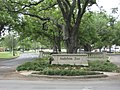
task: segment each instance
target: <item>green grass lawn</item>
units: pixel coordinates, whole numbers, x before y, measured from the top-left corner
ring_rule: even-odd
[[[4,59],[13,58],[17,56],[13,56],[12,53],[8,52],[0,52],[0,58],[4,58],[2,59],[6,58]]]

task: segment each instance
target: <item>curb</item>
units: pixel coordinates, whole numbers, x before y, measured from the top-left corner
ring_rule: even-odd
[[[18,58],[20,56],[15,56],[17,57],[9,58],[0,58],[0,61],[2,61],[14,59]]]
[[[107,53],[107,55],[111,56],[120,55],[120,53]]]
[[[37,71],[15,71],[19,73],[17,74],[20,74],[26,76],[36,77],[41,78],[55,79],[83,79],[96,78],[104,78],[109,77],[116,76],[120,75],[120,73],[104,72],[100,72],[104,74],[92,75],[87,75],[73,76],[66,76],[52,75],[46,75],[32,74]]]
[[[47,78],[60,79],[81,79],[94,78],[104,78],[109,76],[107,75],[102,74],[98,75],[88,75],[74,76],[58,76],[54,75],[56,76],[46,75],[39,75],[35,74],[31,74],[27,76],[39,77],[42,78]]]
[[[73,76],[66,76],[52,75],[45,75],[33,74],[34,72],[38,72],[36,71],[16,71],[17,73],[22,75],[25,76],[29,76],[34,77],[43,78],[56,79],[83,79],[96,78],[104,78],[109,77],[116,76],[120,75],[120,73],[106,72],[100,72],[104,74],[92,75],[87,75]]]

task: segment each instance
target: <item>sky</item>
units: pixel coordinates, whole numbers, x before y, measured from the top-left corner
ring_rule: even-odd
[[[101,7],[103,4],[103,8],[104,8],[109,11],[111,8],[116,7],[120,5],[120,0],[97,0],[97,2]]]
[[[113,16],[117,17],[118,15],[119,13],[120,15],[120,0],[96,0],[98,4],[99,7],[103,6],[103,9],[106,9],[104,10],[108,13],[106,14],[110,14],[113,15],[111,14],[112,12],[111,8],[115,8],[118,7],[118,14],[114,14]],[[96,7],[96,5],[93,5],[92,8],[92,10],[99,11],[99,9],[100,8]],[[119,18],[120,18],[120,17],[119,16]]]

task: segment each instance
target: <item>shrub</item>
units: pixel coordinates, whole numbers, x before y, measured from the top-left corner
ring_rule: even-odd
[[[55,69],[48,68],[44,69],[42,72],[36,73],[38,74],[51,75],[55,75],[68,76],[73,76],[86,75],[92,75],[101,74],[101,73],[90,71],[81,70],[77,70],[63,69]]]
[[[40,58],[42,59],[37,59],[31,62],[27,62],[17,67],[18,72],[19,71],[23,70],[27,70],[30,71],[28,70],[40,71],[39,74],[50,75],[55,75],[68,76],[72,76],[87,75],[92,75],[101,74],[93,71],[110,71],[108,72],[115,71],[119,71],[120,73],[120,68],[119,68],[114,64],[109,61],[98,61],[100,60],[94,61],[90,61],[88,62],[89,66],[87,67],[88,66],[75,65],[71,65],[67,64],[61,65],[60,64],[56,65],[57,64],[50,65],[49,63],[49,59],[47,58]]]
[[[109,72],[116,71],[118,69],[117,65],[114,64],[108,61],[103,61],[97,60],[95,61],[88,61],[89,66],[90,70],[97,71],[105,71]]]
[[[52,64],[54,65],[49,65],[49,67],[55,69],[55,68],[64,69],[68,69],[66,68],[71,69],[81,69],[88,70],[88,67],[87,66],[79,65],[75,65],[63,64],[64,65],[56,64]]]
[[[16,68],[17,71],[28,70],[29,71],[30,70],[41,71],[49,65],[47,60],[46,59],[48,58],[44,58],[40,59],[36,59],[36,60],[31,62],[27,62],[21,65]]]
[[[120,66],[117,70],[118,73],[120,73]]]

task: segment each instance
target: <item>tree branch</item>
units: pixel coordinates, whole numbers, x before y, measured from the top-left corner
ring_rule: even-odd
[[[43,2],[45,0],[39,0],[38,2],[34,2],[34,3],[29,2],[29,4],[24,4],[26,5],[19,3],[21,2],[17,2],[10,0],[10,2],[15,4],[23,6],[22,7],[22,8],[16,11],[21,11],[28,7],[35,6],[36,6]]]
[[[5,7],[9,10],[8,11],[21,14],[25,15],[29,15],[29,16],[37,18],[43,21],[47,20],[51,20],[50,19],[49,17],[44,18],[37,15],[25,12],[19,11],[15,11],[11,10],[7,7]]]
[[[76,20],[76,24],[79,24],[82,17],[85,12],[87,6],[89,2],[89,0],[85,0],[85,2],[82,8],[81,8],[80,4],[81,4],[80,0],[78,0],[78,12]]]
[[[70,13],[69,11],[68,18],[69,22],[71,22],[71,17],[76,6],[76,0],[73,0],[73,2],[70,8]]]
[[[47,20],[51,20],[50,19],[49,17],[44,18],[34,14],[29,13],[19,12],[20,13],[24,15],[29,15],[29,16],[37,18],[43,21]]]
[[[62,0],[63,4],[65,8],[65,12],[69,12],[69,7],[65,0]]]
[[[39,11],[47,10],[53,7],[59,3],[54,3],[54,4],[47,6],[49,7],[43,8],[40,10]]]
[[[85,0],[85,3],[82,10],[81,15],[82,17],[85,12],[86,8],[87,7],[90,0]]]
[[[64,20],[66,20],[66,13],[62,4],[60,0],[57,0],[59,6],[63,15]]]
[[[70,2],[67,0],[65,0],[69,7],[71,7]]]
[[[85,0],[84,5],[83,3],[83,7],[80,6],[81,4],[80,0],[77,1],[78,5],[78,12],[75,24],[73,28],[74,28],[74,32],[73,35],[74,35],[79,32],[75,32],[79,30],[76,29],[79,29],[80,23],[82,17],[85,12],[87,6],[89,2],[89,0]]]

